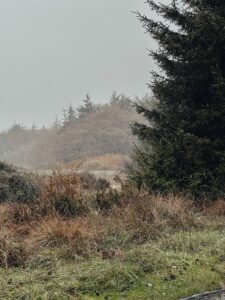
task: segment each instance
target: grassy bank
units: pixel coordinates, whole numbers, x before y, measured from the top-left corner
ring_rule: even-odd
[[[1,269],[1,277],[0,281],[1,299],[124,299],[176,299],[197,293],[215,289],[221,286],[224,281],[224,270],[225,264],[224,251],[225,245],[224,232],[220,230],[210,229],[202,231],[180,232],[166,236],[154,242],[130,246],[125,249],[116,251],[112,257],[95,256],[85,260],[73,253],[68,254],[68,249],[56,248],[51,249],[47,247],[29,259],[22,268],[15,268]]]

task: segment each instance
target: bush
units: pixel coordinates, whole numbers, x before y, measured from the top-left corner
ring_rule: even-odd
[[[120,193],[110,187],[110,182],[102,177],[98,179],[92,174],[85,172],[78,174],[74,172],[68,172],[57,171],[47,178],[45,182],[42,202],[49,212],[55,212],[63,217],[69,218],[86,214],[94,210],[107,210],[120,203]]]
[[[97,180],[95,176],[95,175],[91,174],[93,173],[87,172],[83,172],[79,173],[79,174],[82,186],[85,189],[90,189],[88,190],[94,189],[96,188],[96,184]]]
[[[72,217],[76,216],[85,212],[85,208],[83,204],[83,200],[81,196],[81,190],[82,186],[80,176],[77,174],[72,172],[68,173],[64,173],[60,171],[55,171],[52,175],[48,177],[45,183],[44,188],[44,192],[42,196],[42,204],[44,204],[47,209],[47,215],[50,212],[54,212],[58,213],[61,217]]]
[[[17,170],[11,166],[3,162],[0,162],[0,202],[8,202],[33,203],[40,195],[40,190],[37,178],[33,175],[23,172]]]
[[[60,216],[68,218],[73,217],[80,215],[81,215],[87,212],[87,209],[84,202],[84,198],[82,197],[78,197],[78,196],[74,198],[74,197],[67,195],[59,195],[51,199],[50,200],[51,204],[53,208]]]
[[[104,191],[110,188],[110,183],[107,179],[103,178],[99,178],[96,183],[97,190]]]
[[[119,205],[120,203],[120,194],[118,191],[111,188],[107,189],[99,190],[96,195],[96,201],[99,209],[102,210],[107,210],[112,209],[115,205]]]

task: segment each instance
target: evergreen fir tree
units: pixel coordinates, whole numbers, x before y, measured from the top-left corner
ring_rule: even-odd
[[[159,47],[157,51],[151,51],[151,55],[160,69],[159,73],[152,72],[152,81],[149,85],[153,92],[155,100],[151,104],[150,108],[137,103],[136,107],[139,114],[141,114],[148,120],[148,124],[133,123],[132,129],[140,141],[140,146],[135,151],[136,166],[131,173],[131,177],[140,185],[145,184],[151,191],[170,192],[176,192],[186,194],[190,193],[198,199],[204,197],[212,199],[225,196],[225,0],[174,0],[168,5],[158,4],[154,1],[147,0],[148,6],[163,19],[155,21],[144,15],[137,14],[147,32],[158,42]]]
[[[114,90],[113,93],[110,99],[110,104],[114,104],[118,105],[122,108],[126,108],[124,109],[130,108],[132,107],[130,98],[126,96],[123,94],[117,94],[116,90],[115,92]]]
[[[69,108],[63,108],[62,115],[63,113],[63,117],[61,122],[63,126],[70,124],[72,122],[77,119],[77,116],[76,111],[72,105],[71,103],[68,107]]]
[[[67,121],[68,123],[73,122],[76,118],[76,112],[72,105],[69,105],[67,112]]]
[[[62,120],[61,123],[62,121],[63,126],[67,124],[68,120],[67,111],[68,110],[64,107],[62,111],[62,116],[63,114],[62,119]]]
[[[82,118],[95,111],[96,111],[96,107],[91,100],[90,96],[88,95],[90,94],[87,94],[85,99],[83,101],[83,105],[82,105],[77,108],[78,117],[81,118]]]
[[[54,130],[55,129],[59,129],[61,127],[61,123],[58,117],[58,115],[56,115],[55,118],[53,125]]]

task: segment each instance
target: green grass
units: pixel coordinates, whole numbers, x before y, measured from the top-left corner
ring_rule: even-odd
[[[199,231],[181,232],[165,235],[158,240],[140,245],[131,245],[122,250],[119,258],[103,259],[99,256],[84,260],[75,255],[67,257],[60,248],[51,250],[46,249],[29,260],[24,268],[0,269],[0,299],[68,299],[151,299],[158,300],[163,299],[174,300],[197,293],[217,289],[225,280],[225,230],[212,228]]]

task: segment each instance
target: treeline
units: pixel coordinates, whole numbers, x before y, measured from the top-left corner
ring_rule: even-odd
[[[129,154],[133,146],[134,138],[130,131],[130,124],[140,118],[133,107],[133,100],[122,94],[118,94],[114,92],[110,99],[106,104],[98,105],[93,102],[88,94],[80,107],[74,107],[72,104],[63,109],[61,116],[55,118],[54,124],[49,128],[44,127],[39,129],[34,126],[27,128],[18,124],[14,125],[7,131],[0,133],[0,159],[14,164],[20,166],[34,168],[44,168],[56,166],[63,163],[75,160],[108,153],[121,154]],[[146,96],[141,100],[148,102],[150,97]],[[134,101],[141,101],[139,98]]]
[[[60,119],[57,115],[53,126],[57,128],[62,127],[79,119],[80,119],[84,118],[93,113],[103,109],[107,106],[112,105],[117,105],[122,109],[128,110],[131,109],[133,110],[133,104],[132,106],[133,101],[128,97],[123,94],[118,94],[114,91],[112,95],[108,104],[101,105],[99,104],[95,104],[91,99],[90,95],[88,93],[83,101],[83,104],[79,106],[76,108],[71,104],[67,107],[62,109],[62,116]]]

